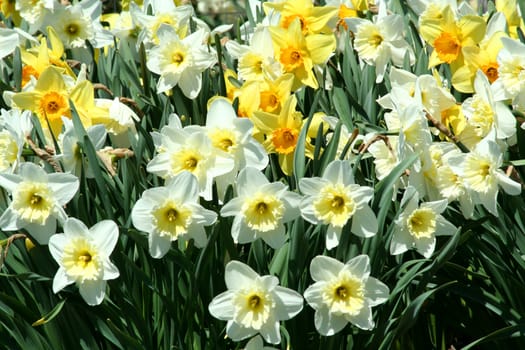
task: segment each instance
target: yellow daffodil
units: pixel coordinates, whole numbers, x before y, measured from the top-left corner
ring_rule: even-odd
[[[260,111],[254,113],[252,120],[259,131],[266,135],[266,139],[263,144],[265,146],[268,153],[274,153],[278,154],[282,171],[287,175],[293,174],[293,158],[299,136],[303,123],[303,117],[301,113],[295,110],[297,102],[295,95],[291,95],[286,101],[279,114],[274,114]],[[306,145],[306,155],[311,157],[313,148],[308,139]]]
[[[294,83],[292,89],[296,90],[303,85],[309,86],[315,89],[319,86],[313,71],[314,65],[325,63],[334,51],[336,43],[335,38],[332,34],[313,34],[306,36],[302,33],[299,19],[296,19],[290,23],[287,29],[276,27],[270,27],[275,52],[277,60],[281,63],[282,71],[286,73],[292,73],[295,77]]]
[[[305,35],[325,32],[329,32],[328,28],[326,28],[327,23],[337,15],[337,8],[330,6],[315,6],[311,0],[287,0],[283,2],[264,2],[263,7],[266,13],[272,10],[279,12],[280,16],[279,25],[286,30],[295,20],[299,21],[302,33]]]
[[[434,48],[429,59],[429,68],[433,67],[439,64],[446,63],[450,64],[453,72],[463,65],[464,56],[463,51],[464,48],[477,45],[485,36],[486,24],[483,18],[479,16],[467,15],[460,18],[459,21],[455,19],[454,14],[450,6],[446,6],[439,17],[435,18],[429,18],[422,15],[419,26],[422,37]]]

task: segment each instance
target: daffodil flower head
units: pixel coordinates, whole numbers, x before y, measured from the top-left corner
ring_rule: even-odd
[[[216,55],[212,50],[208,50],[205,40],[207,35],[203,29],[197,31],[182,39],[174,31],[172,27],[165,25],[161,25],[158,31],[160,41],[159,45],[154,47],[148,51],[148,57],[147,66],[150,71],[160,75],[157,87],[158,93],[164,92],[178,85],[186,97],[193,99],[198,95],[201,89],[202,81],[201,73],[216,63]]]
[[[169,125],[162,128],[159,136],[160,142],[157,146],[157,155],[147,164],[147,171],[167,179],[176,175],[184,171],[188,171],[194,174],[198,180],[200,191],[200,195],[207,200],[211,200],[213,196],[212,192],[214,179],[218,176],[229,173],[234,167],[235,163],[228,153],[221,150],[217,150],[213,145],[204,128],[197,126],[188,126],[184,128],[174,127]]]
[[[403,32],[398,29],[403,27],[402,22],[402,16],[393,14],[387,15],[382,1],[380,4],[379,14],[374,22],[359,18],[348,18],[346,22],[351,31],[355,33],[354,46],[360,57],[365,63],[376,66],[376,82],[382,82],[385,73],[387,64],[391,61],[395,66],[402,66],[405,55],[408,54],[409,61],[412,65],[416,61],[412,47],[406,41],[403,36]]]
[[[279,286],[277,277],[269,275],[261,276],[248,266],[238,261],[230,261],[225,267],[225,280],[228,290],[215,297],[210,303],[208,308],[211,315],[221,320],[227,320],[226,333],[233,341],[239,341],[250,337],[259,333],[267,343],[279,344],[281,340],[279,329],[279,322],[293,317],[301,311],[303,306],[303,299],[301,295],[290,289]]]
[[[136,228],[149,234],[149,251],[153,258],[161,258],[170,250],[172,241],[178,241],[180,247],[185,247],[185,242],[193,239],[197,247],[203,247],[207,241],[204,226],[212,225],[216,220],[218,214],[202,207],[199,203],[199,188],[197,179],[190,173],[185,171],[166,181],[165,186],[152,188],[145,191],[133,207],[131,216],[133,224]]]
[[[482,204],[493,216],[498,216],[497,205],[497,196],[500,187],[507,193],[511,195],[517,195],[521,193],[521,185],[506,175],[500,168],[503,163],[503,155],[500,146],[494,141],[487,137],[479,142],[473,150],[469,153],[450,158],[449,163],[453,170],[460,175],[475,204]]]
[[[25,162],[20,165],[18,174],[0,174],[0,185],[11,194],[12,200],[9,206],[0,217],[0,228],[7,231],[25,229],[41,244],[47,244],[50,236],[56,232],[57,221],[64,222],[67,217],[63,207],[66,203],[70,201],[77,191],[79,186],[78,178],[72,174],[60,173],[46,173],[41,167],[29,162]]]
[[[501,40],[503,47],[498,54],[497,59],[499,67],[498,68],[498,78],[494,84],[494,89],[497,93],[495,100],[512,99],[514,104],[521,108],[525,108],[525,45],[517,40],[509,38],[502,37]]]
[[[390,253],[394,255],[402,254],[410,249],[414,249],[428,259],[434,253],[436,242],[436,236],[448,235],[452,235],[458,231],[456,227],[444,218],[441,214],[447,208],[448,202],[446,199],[419,204],[419,195],[416,189],[412,186],[408,186],[405,191],[401,203],[403,210],[397,219],[396,219],[390,247]]]
[[[75,218],[68,218],[64,225],[64,233],[54,234],[49,240],[49,250],[55,261],[59,264],[59,268],[53,280],[53,292],[57,293],[67,286],[74,283],[78,286],[80,294],[87,304],[93,306],[102,303],[105,296],[106,281],[117,278],[120,274],[117,268],[110,260],[110,256],[115,247],[118,240],[118,227],[112,220],[103,220],[88,229],[83,222]]]
[[[344,263],[330,257],[320,255],[313,258],[310,265],[310,273],[315,283],[309,286],[304,292],[304,296],[309,305],[315,309],[314,321],[316,329],[321,335],[330,336],[340,332],[349,322],[361,329],[370,330],[374,328],[375,324],[372,318],[371,308],[385,302],[388,298],[389,288],[379,280],[370,276],[370,263],[368,255],[359,255]]]
[[[285,243],[286,237],[284,223],[291,221],[299,216],[298,204],[300,196],[287,190],[287,186],[280,182],[270,183],[263,173],[254,168],[247,167],[240,171],[237,177],[237,188],[238,196],[226,203],[221,210],[221,216],[234,216],[231,232],[234,242],[242,244],[252,242],[261,237],[270,247],[277,249]]]
[[[314,224],[327,224],[326,246],[329,250],[339,245],[342,229],[352,219],[351,232],[362,237],[370,237],[376,234],[378,227],[376,216],[367,204],[373,196],[373,189],[366,186],[360,186],[354,183],[351,165],[349,161],[334,160],[324,170],[322,177],[302,178],[299,184],[301,191],[306,195],[301,201],[300,205],[301,213],[304,219]]]
[[[21,111],[17,109],[6,110],[2,109],[0,116],[0,172],[5,172],[12,173],[17,167],[21,160],[23,148],[25,143],[26,137],[32,130],[31,115],[30,111]]]

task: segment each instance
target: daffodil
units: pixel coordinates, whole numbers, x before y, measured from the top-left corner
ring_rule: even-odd
[[[16,27],[12,29],[0,27],[0,60],[7,56],[13,53],[17,47],[19,47],[27,41],[34,42],[34,43],[38,41],[28,33],[19,28]]]
[[[101,2],[97,0],[85,0],[80,2],[75,2],[71,5],[57,7],[52,16],[47,16],[45,21],[45,26],[52,26],[61,40],[65,48],[87,48],[86,41],[89,41],[92,46],[96,48],[100,48],[109,45],[113,43],[113,35],[108,31],[103,28],[100,22],[100,18],[102,11]]]
[[[305,35],[322,33],[330,30],[326,27],[329,21],[337,15],[337,8],[332,6],[315,6],[311,0],[284,0],[286,1],[274,2],[266,2],[263,4],[263,8],[267,14],[271,9],[279,13],[279,26],[285,29],[289,28],[292,22],[298,20],[301,26],[301,30]]]
[[[226,330],[227,336],[236,342],[250,337],[259,333],[267,343],[278,344],[282,341],[279,330],[280,321],[291,319],[303,309],[303,299],[301,295],[290,289],[278,285],[279,281],[277,277],[269,275],[261,276],[248,266],[238,261],[230,261],[225,267],[225,280],[228,290],[216,296],[211,302],[208,307],[210,314],[216,318],[227,321]]]
[[[269,29],[273,40],[276,59],[280,62],[283,73],[292,73],[295,78],[292,90],[296,90],[303,85],[317,89],[319,85],[313,71],[314,65],[324,64],[335,50],[335,37],[331,34],[313,34],[305,36],[301,29],[301,24],[299,18],[295,18],[286,29],[278,27],[270,27]]]
[[[93,124],[102,124],[106,129],[112,142],[112,146],[125,148],[130,147],[132,138],[137,140],[138,136],[135,124],[139,119],[136,113],[129,107],[120,101],[118,97],[116,97],[112,100],[106,99],[95,99],[95,105],[105,111],[105,114],[93,121]]]
[[[205,42],[206,33],[202,30],[195,32],[181,40],[177,34],[171,27],[163,25],[159,28],[158,33],[160,41],[159,45],[152,48],[148,53],[147,68],[153,72],[160,75],[157,85],[157,89],[158,93],[164,92],[178,85],[186,97],[193,99],[198,95],[201,89],[202,81],[202,72],[213,65],[217,59],[213,51],[209,50]]]
[[[512,103],[516,105],[520,108],[525,108],[525,44],[513,39],[503,37],[501,40],[503,47],[498,54],[497,58],[498,62],[498,79],[494,82],[495,100],[512,99]]]
[[[370,261],[368,255],[359,255],[344,263],[330,257],[319,255],[312,259],[310,266],[310,273],[314,282],[304,291],[304,296],[308,304],[315,309],[314,323],[317,330],[322,336],[330,336],[340,332],[349,322],[362,330],[372,330],[375,325],[372,316],[371,308],[383,303],[388,299],[389,289],[385,284],[370,275]]]
[[[53,0],[18,0],[16,3],[15,8],[19,13],[21,18],[25,20],[29,25],[29,32],[34,33],[42,28],[43,23],[48,14],[53,12],[59,6],[59,3]]]
[[[2,109],[0,116],[0,172],[12,173],[18,166],[22,159],[22,153],[26,138],[30,133],[32,129],[31,117],[29,111],[22,112],[16,109],[12,109],[8,111]]]
[[[276,348],[265,346],[262,338],[260,335],[256,335],[251,339],[247,342],[245,348],[242,350],[276,350]]]
[[[448,235],[452,235],[457,231],[456,227],[444,218],[441,214],[447,208],[448,202],[446,199],[435,201],[419,203],[419,195],[417,191],[414,187],[408,186],[405,191],[401,203],[403,210],[394,223],[394,228],[390,248],[390,253],[394,255],[402,254],[410,249],[414,249],[426,258],[430,258],[435,249],[436,241],[436,236]]]
[[[404,38],[403,33],[399,28],[403,28],[403,20],[401,16],[394,14],[386,15],[386,10],[381,9],[383,5],[381,5],[380,13],[374,22],[359,18],[350,18],[346,20],[348,27],[355,34],[354,43],[354,47],[363,61],[368,64],[376,67],[376,82],[382,82],[385,73],[387,64],[391,61],[394,65],[399,66],[403,65],[405,55],[408,55],[410,64],[415,63],[415,58],[413,50]]]
[[[90,81],[85,80],[78,83],[72,88],[68,87],[66,80],[62,73],[62,70],[54,66],[50,66],[41,73],[33,90],[16,93],[12,96],[12,100],[17,108],[29,110],[36,114],[43,129],[57,138],[60,133],[63,125],[62,116],[71,119],[71,112],[69,102],[70,98],[75,106],[84,127],[89,127],[92,123],[92,118],[100,117],[104,112],[94,106],[94,93],[93,86]]]
[[[84,170],[86,178],[93,178],[94,175],[86,158],[82,156],[82,152],[79,143],[84,140],[79,140],[79,136],[77,134],[72,121],[65,118],[63,118],[64,128],[64,132],[59,135],[58,141],[60,145],[61,154],[56,155],[56,159],[61,161],[64,171],[80,177]],[[86,129],[86,133],[96,151],[100,150],[104,145],[107,133],[105,127],[102,125],[95,125]]]
[[[190,126],[183,128],[179,127],[180,121],[177,126],[167,125],[161,129],[160,135],[154,137],[160,142],[156,145],[157,153],[153,159],[147,164],[147,171],[167,179],[176,175],[183,171],[188,171],[192,173],[197,177],[200,190],[200,195],[205,199],[210,201],[213,197],[213,182],[215,177],[228,173],[234,168],[235,162],[224,150],[215,148],[208,136],[203,127],[194,126]],[[171,119],[177,119],[176,116]]]
[[[419,23],[420,33],[424,39],[433,49],[429,59],[429,68],[433,67],[439,64],[446,63],[450,64],[453,72],[463,65],[464,58],[463,53],[464,48],[477,45],[484,38],[486,29],[486,23],[482,17],[474,15],[466,15],[457,20],[450,6],[445,6],[441,11],[440,16],[435,18],[422,15]]]
[[[469,93],[474,92],[473,83],[478,69],[482,71],[487,77],[491,84],[498,79],[498,71],[499,65],[497,59],[498,53],[503,47],[501,38],[507,36],[502,27],[500,31],[490,32],[491,24],[497,18],[502,16],[495,14],[491,19],[487,27],[487,33],[485,37],[479,44],[479,46],[468,46],[463,49],[463,53],[465,60],[465,64],[454,72],[451,82],[455,89],[462,92]]]
[[[183,38],[187,35],[189,27],[189,21],[194,12],[191,5],[176,6],[173,1],[151,1],[151,14],[148,13],[148,6],[143,6],[142,10],[134,1],[130,5],[130,13],[132,18],[132,22],[142,29],[139,33],[137,43],[144,43],[147,49],[154,45],[158,45],[161,41],[159,30],[162,26],[168,26],[172,28],[171,32],[176,33],[179,38]]]
[[[219,176],[216,179],[218,193],[221,200],[228,185],[233,182],[238,171],[248,166],[262,171],[268,165],[269,159],[265,149],[261,144],[252,137],[253,123],[248,118],[238,118],[231,104],[224,98],[218,98],[210,104],[206,119],[206,124],[205,128],[213,147],[229,155],[234,160],[234,167],[230,172]]]
[[[225,46],[232,57],[238,59],[238,66],[237,70],[239,79],[250,81],[257,80],[263,80],[267,77],[275,78],[280,75],[280,64],[275,60],[272,39],[268,27],[261,26],[256,28],[255,32],[250,39],[250,45],[242,45],[233,40],[228,41]]]
[[[186,242],[193,239],[197,247],[203,247],[207,241],[204,226],[212,225],[216,220],[218,214],[202,207],[199,203],[199,189],[198,182],[194,175],[186,171],[166,181],[165,186],[152,188],[143,192],[142,196],[134,205],[131,215],[134,227],[148,233],[149,250],[152,257],[161,258],[170,250],[172,241],[178,241],[181,247],[185,247]]]
[[[249,243],[259,238],[263,239],[271,248],[278,249],[283,245],[287,238],[284,223],[291,221],[299,216],[299,204],[300,196],[287,190],[287,186],[280,182],[269,182],[265,175],[255,168],[247,167],[239,172],[236,183],[238,196],[232,199],[223,206],[220,212],[221,216],[234,216],[231,233],[235,243]]]
[[[12,200],[9,206],[0,217],[0,228],[6,231],[25,229],[41,244],[47,244],[50,236],[56,232],[57,220],[62,223],[67,219],[63,206],[70,201],[77,191],[79,186],[78,178],[72,174],[58,173],[47,174],[44,169],[30,162],[20,164],[18,174],[0,174],[0,186],[11,194]]]
[[[57,293],[70,284],[76,284],[82,297],[87,304],[92,306],[101,304],[106,294],[106,281],[119,277],[119,272],[116,266],[110,261],[110,256],[115,247],[118,240],[118,227],[112,220],[103,220],[88,229],[84,223],[74,218],[69,218],[63,225],[64,232],[52,236],[49,240],[49,250],[54,259],[59,264],[59,268],[53,280],[53,292]]]
[[[464,185],[473,199],[474,204],[480,204],[492,214],[498,217],[497,204],[497,197],[500,187],[507,193],[511,195],[519,195],[521,192],[521,185],[510,178],[500,168],[503,163],[503,155],[499,145],[488,137],[479,142],[471,152],[467,154],[463,154],[449,158],[449,163],[452,168],[460,177],[463,181]]]
[[[303,123],[302,114],[295,110],[297,103],[295,95],[290,95],[278,115],[257,110],[251,118],[258,130],[262,133],[266,135],[266,139],[263,144],[268,153],[274,153],[278,154],[282,171],[287,175],[291,175],[293,171],[293,158],[299,136]],[[306,154],[311,157],[313,148],[307,139],[306,150]]]
[[[467,123],[464,132],[458,136],[463,143],[464,139],[463,135],[473,134],[477,137],[470,137],[465,144],[468,148],[473,148],[479,141],[487,136],[490,132],[494,131],[496,139],[504,139],[512,137],[516,132],[516,120],[509,108],[501,101],[494,101],[494,95],[489,80],[481,70],[478,70],[474,83],[475,94],[464,101],[462,105],[463,113],[467,119]]]
[[[322,177],[302,178],[299,183],[300,190],[306,195],[301,201],[300,205],[301,213],[304,219],[314,224],[327,224],[326,246],[329,250],[339,245],[342,228],[352,219],[351,231],[355,234],[362,237],[370,237],[376,234],[378,228],[376,216],[368,205],[373,195],[373,188],[356,184],[355,185],[351,166],[349,161],[334,160],[324,170]]]

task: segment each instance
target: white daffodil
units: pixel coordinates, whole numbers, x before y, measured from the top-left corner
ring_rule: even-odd
[[[152,135],[154,139],[161,143],[156,144],[157,154],[147,165],[147,171],[167,179],[174,176],[183,171],[189,171],[195,175],[199,181],[200,195],[206,200],[211,200],[213,196],[213,182],[216,177],[230,172],[234,167],[234,161],[226,152],[217,149],[213,147],[212,142],[208,137],[203,127],[196,126],[192,126],[181,128],[175,124],[166,126],[161,129],[160,136],[157,134]]]
[[[80,147],[78,143],[80,141],[73,125],[72,120],[62,117],[64,125],[64,132],[59,135],[59,139],[60,149],[62,153],[56,156],[62,163],[64,171],[68,172],[80,178],[83,169],[84,169],[86,177],[91,178],[95,177],[88,163],[86,158],[82,156]],[[107,133],[104,125],[96,125],[91,127],[87,128],[86,132],[93,146],[96,151],[100,150],[104,145]]]
[[[242,45],[233,40],[228,41],[225,46],[232,57],[238,59],[238,75],[239,79],[250,81],[256,80],[261,81],[268,77],[274,79],[280,76],[280,64],[275,60],[272,39],[268,27],[258,26],[250,40],[250,45]]]
[[[504,191],[510,195],[517,195],[521,193],[521,185],[508,177],[500,168],[503,163],[503,155],[500,148],[497,143],[487,138],[479,142],[476,146],[470,153],[450,158],[449,163],[453,170],[461,177],[475,204],[481,204],[493,215],[498,216],[497,205],[497,197],[500,185]]]
[[[13,53],[17,47],[23,47],[26,41],[32,42],[35,44],[39,42],[36,39],[28,33],[21,29],[16,27],[12,29],[0,27],[0,60],[7,56]]]
[[[315,283],[309,286],[304,292],[304,296],[309,305],[316,310],[314,320],[317,331],[324,336],[330,336],[342,330],[349,322],[361,329],[368,330],[373,329],[375,324],[372,318],[371,308],[385,302],[388,298],[389,288],[379,280],[370,276],[370,263],[368,255],[359,255],[344,263],[330,257],[320,255],[313,258],[310,265],[310,273]]]
[[[56,232],[57,218],[61,223],[66,220],[67,216],[63,208],[66,203],[70,201],[77,191],[79,186],[78,178],[72,174],[58,173],[47,174],[41,167],[29,162],[24,162],[19,167],[19,174],[0,174],[0,186],[11,194],[12,200],[9,206],[0,217],[0,228],[6,231],[25,229],[41,244],[47,244],[50,236]]]
[[[456,227],[444,218],[441,214],[447,207],[448,203],[446,199],[419,204],[419,195],[417,191],[414,187],[410,186],[406,188],[401,202],[402,212],[395,221],[390,250],[391,255],[401,254],[413,248],[427,259],[432,255],[435,249],[436,240],[436,236],[447,235],[452,235],[457,231]]]
[[[154,47],[148,51],[148,55],[147,66],[150,71],[160,75],[157,85],[157,89],[158,93],[164,92],[171,89],[176,86],[179,86],[186,97],[193,99],[198,95],[201,89],[202,81],[202,72],[216,63],[217,60],[215,52],[207,47],[206,42],[207,33],[202,28],[181,40],[172,27],[162,24],[157,32],[160,40],[159,45]]]
[[[266,342],[274,344],[279,344],[281,340],[279,329],[279,321],[290,319],[299,313],[303,306],[303,299],[301,295],[292,290],[278,285],[279,281],[277,277],[269,275],[260,276],[248,266],[238,261],[230,261],[225,267],[225,280],[228,290],[215,297],[209,305],[209,313],[218,319],[227,321],[226,333],[232,340],[237,341],[250,337],[258,333],[263,337]]]
[[[216,149],[220,150],[222,154],[227,153],[234,161],[234,168],[228,173],[217,177],[216,180],[219,196],[221,200],[228,185],[234,182],[235,177],[238,171],[248,166],[262,171],[268,165],[269,159],[266,151],[262,144],[253,138],[253,124],[251,120],[247,118],[238,118],[230,102],[223,98],[218,98],[211,103],[207,114],[205,130],[212,144]]]
[[[63,43],[65,48],[87,48],[86,43],[86,39],[94,48],[101,48],[105,46],[113,44],[113,35],[108,31],[103,28],[100,22],[100,18],[102,11],[101,2],[97,0],[85,0],[80,2],[76,2],[72,5],[62,6],[57,7],[52,16],[47,16],[43,27],[52,26]]]
[[[494,83],[495,99],[498,100],[512,99],[514,104],[521,108],[525,108],[525,45],[517,40],[505,37],[501,37],[501,42],[504,46],[499,52],[497,57],[498,67],[498,78]]]
[[[355,184],[351,166],[349,161],[334,160],[330,163],[323,172],[322,178],[317,177],[300,179],[299,187],[305,195],[300,204],[301,213],[304,219],[314,224],[327,224],[326,241],[326,246],[329,250],[339,245],[342,230],[349,220],[352,219],[351,231],[361,237],[371,237],[377,233],[378,225],[376,216],[367,204],[373,196],[373,188]]]
[[[23,148],[26,141],[26,136],[32,131],[31,115],[31,111],[21,111],[17,109],[12,109],[8,111],[2,109],[0,116],[0,172],[5,172],[12,173],[21,161]]]
[[[132,1],[130,5],[130,12],[133,22],[137,27],[142,29],[137,38],[137,44],[143,43],[148,48],[153,45],[158,45],[160,41],[159,29],[163,26],[169,26],[181,38],[185,37],[189,29],[189,22],[190,18],[194,13],[193,7],[189,5],[176,6],[173,1],[156,0],[144,2],[142,9]],[[151,14],[148,14],[149,8],[151,5]]]
[[[50,13],[52,14],[57,7],[60,6],[57,1],[53,0],[18,0],[15,5],[15,9],[19,12],[20,16],[29,24],[29,32],[33,34],[37,31],[42,28],[42,24]]]
[[[131,146],[130,137],[139,138],[135,126],[135,122],[140,120],[135,112],[129,107],[120,101],[118,97],[116,97],[112,100],[106,99],[95,99],[95,105],[107,111],[107,117],[96,121],[96,122],[104,125],[108,133],[114,147],[118,147],[127,148]]]
[[[478,69],[474,83],[475,94],[464,101],[462,105],[463,112],[467,120],[466,129],[473,129],[471,133],[475,135],[478,141],[484,138],[493,130],[497,139],[504,139],[512,137],[516,132],[516,119],[508,107],[503,102],[494,100],[492,89],[488,79],[482,71]],[[458,137],[462,140],[461,133]],[[466,145],[471,147],[476,145]]]
[[[221,216],[234,216],[231,233],[235,243],[249,243],[261,237],[271,248],[278,249],[286,242],[286,232],[284,224],[298,217],[299,213],[298,207],[300,198],[298,194],[288,191],[286,185],[280,182],[270,183],[263,173],[254,168],[247,167],[239,172],[237,179],[237,189],[238,195],[223,206],[221,210]]]
[[[199,203],[199,193],[198,180],[190,173],[185,171],[167,180],[165,186],[153,188],[144,191],[141,198],[136,202],[132,210],[132,222],[137,229],[149,233],[149,246],[150,254],[155,258],[161,258],[169,251],[172,241],[178,240],[181,247],[185,247],[185,242],[193,239],[197,247],[203,247],[207,241],[204,226],[212,225],[216,220],[218,214],[202,207]]]
[[[80,294],[87,304],[93,306],[102,303],[105,296],[106,280],[116,279],[119,275],[118,269],[110,260],[110,256],[115,247],[118,240],[118,227],[112,220],[103,220],[89,229],[79,219],[69,218],[64,224],[64,233],[54,234],[49,240],[49,251],[58,264],[59,268],[53,280],[53,292],[57,293],[67,286],[74,283],[78,286]]]
[[[412,47],[404,40],[403,31],[399,29],[403,27],[403,20],[401,16],[396,14],[387,15],[384,3],[381,1],[380,6],[379,14],[374,22],[365,19],[355,18],[349,18],[345,20],[350,30],[355,33],[354,47],[362,60],[368,64],[376,66],[376,82],[382,82],[385,73],[387,64],[391,61],[395,66],[402,66],[406,54],[408,54],[410,65],[416,61]]]

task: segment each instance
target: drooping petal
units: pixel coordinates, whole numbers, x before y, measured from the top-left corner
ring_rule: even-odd
[[[101,304],[105,296],[106,281],[102,280],[87,280],[79,285],[79,292],[87,304],[92,306]]]

